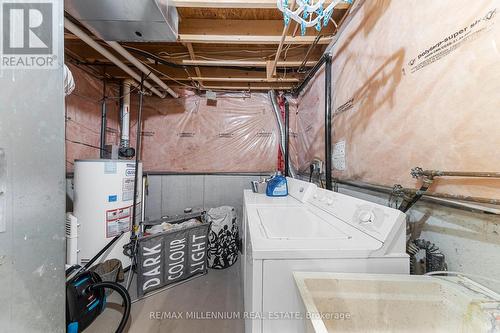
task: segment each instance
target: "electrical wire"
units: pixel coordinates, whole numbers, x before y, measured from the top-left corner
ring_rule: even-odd
[[[156,72],[156,73],[165,77],[172,81],[177,83],[183,86],[189,87],[190,88],[197,89],[197,87],[190,85],[186,84],[175,79],[166,74],[159,70],[153,67],[148,64],[143,62],[143,64],[151,70]],[[189,73],[188,74],[189,76]]]
[[[195,67],[214,67],[207,65],[187,65],[175,63],[166,60],[152,53],[136,48],[126,45],[122,45],[124,48],[139,54],[144,57],[148,58],[148,57],[157,62],[164,65],[176,68]],[[255,67],[249,66],[244,67],[238,66],[232,66],[228,65],[228,66],[222,65],[224,66],[218,66],[218,68],[232,69],[236,70],[245,71],[252,71],[265,72],[266,68]],[[279,72],[283,71],[280,69],[275,69]],[[227,59],[220,59],[225,60],[230,61]]]
[[[93,145],[81,142],[72,140],[66,138],[65,141],[67,141],[72,143],[81,145],[86,146],[88,147],[97,149],[107,151],[104,149],[99,148],[101,147],[93,146]]]
[[[99,135],[100,133],[100,131],[96,131],[95,129],[88,127],[82,123],[79,122],[72,119],[73,118],[66,117],[66,121],[74,123],[83,128],[95,134]]]

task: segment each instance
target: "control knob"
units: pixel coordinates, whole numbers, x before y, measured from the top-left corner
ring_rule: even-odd
[[[366,224],[373,223],[375,218],[373,212],[365,210],[362,210],[359,215],[359,219],[360,223]]]

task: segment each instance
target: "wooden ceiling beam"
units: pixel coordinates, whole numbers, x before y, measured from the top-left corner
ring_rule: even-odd
[[[292,77],[288,78],[274,78],[266,79],[268,78],[245,77],[192,77],[190,78],[196,81],[219,82],[238,82],[261,83],[275,82],[279,83],[281,82],[284,83],[295,83],[301,81],[297,78]]]
[[[179,34],[178,38],[179,42],[186,43],[197,43],[208,44],[212,43],[233,44],[280,44],[282,35],[267,36],[259,35],[214,35],[192,34]],[[298,36],[294,37],[288,36],[284,39],[284,44],[313,44],[316,36]],[[330,43],[332,39],[331,37],[324,37],[319,40],[318,44],[326,45]]]
[[[241,19],[243,20],[225,19],[202,19],[188,18],[179,22],[179,34],[210,35],[224,35],[230,33],[231,35],[268,36],[282,35],[284,28],[284,21],[281,19],[266,20],[262,19],[256,20]],[[335,31],[334,25],[329,25],[322,30],[325,35],[333,35]],[[307,29],[306,35],[316,35],[316,29]]]
[[[271,85],[261,86],[249,85],[245,86],[237,85],[234,86],[230,85],[205,85],[204,84],[203,89],[218,90],[249,91],[247,90],[256,91],[263,91],[261,90],[267,91],[272,89],[285,90],[289,90],[293,88],[295,86],[291,84],[289,85],[279,84],[281,85]]]
[[[236,8],[245,9],[243,8],[254,9],[265,8],[269,9],[276,8],[276,0],[173,0],[173,5],[179,8],[186,8],[184,7],[193,8]],[[349,3],[341,2],[334,8],[339,9],[346,9],[349,7]],[[326,0],[325,3],[330,4],[333,0]]]
[[[192,60],[196,60],[196,57],[191,43],[186,43],[185,46],[187,47],[189,55],[191,59]],[[203,76],[202,75],[200,70],[198,66],[196,66],[195,69],[196,75],[199,77]],[[203,84],[204,83],[200,80],[196,80],[201,84]]]
[[[221,66],[242,67],[256,67],[265,68],[267,63],[266,61],[246,61],[224,60],[182,60],[182,64],[185,65],[211,66],[217,67]],[[292,68],[299,67],[302,63],[302,61],[278,61],[277,67],[288,67]],[[313,67],[317,61],[309,61],[304,65],[307,67]]]

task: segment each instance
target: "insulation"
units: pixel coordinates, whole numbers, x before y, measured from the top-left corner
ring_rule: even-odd
[[[397,183],[413,188],[420,184],[410,176],[410,169],[416,166],[431,169],[466,171],[500,171],[500,139],[498,107],[500,103],[500,63],[499,59],[500,27],[498,1],[486,0],[471,2],[466,0],[426,2],[412,0],[408,1],[360,1],[333,48],[333,145],[345,140],[345,171],[334,171],[334,177],[391,186]],[[323,128],[324,105],[316,103],[323,101],[324,78],[321,73],[299,100],[299,150],[299,165],[305,166],[313,155],[324,156],[322,143],[325,136],[319,130]],[[431,191],[500,198],[500,181],[491,179],[447,179],[437,180]]]
[[[145,171],[154,172],[206,173],[227,172],[269,172],[275,170],[277,165],[278,143],[277,127],[269,99],[265,93],[218,94],[216,106],[207,105],[207,98],[185,90],[179,99],[168,98],[162,99],[151,96],[144,97],[142,158]],[[99,158],[99,148],[103,83],[80,68],[69,64],[76,83],[76,89],[66,100],[67,171],[72,173],[74,160]],[[119,106],[117,84],[108,87],[107,144],[119,144]],[[131,106],[131,146],[135,146],[138,97],[133,91]]]
[[[207,97],[191,94],[178,99],[149,97],[144,99],[143,151],[141,156],[147,171],[155,171],[208,173],[223,172],[268,172],[276,169],[277,162],[278,142],[277,127],[269,99],[265,93],[218,95],[216,106],[207,105]],[[138,105],[137,97],[131,101],[133,118]],[[136,127],[131,125],[131,142],[135,142]],[[132,118],[132,125],[136,120]]]
[[[66,172],[73,172],[73,164],[75,159],[95,159],[100,157],[100,149],[101,103],[103,96],[103,82],[80,68],[71,64],[67,64],[73,75],[75,84],[75,88],[71,95],[67,96],[65,100],[66,104]],[[106,103],[108,115],[107,120],[107,144],[119,144],[119,104],[118,99],[111,99]],[[107,96],[118,96],[117,86],[110,86],[107,89]]]
[[[325,83],[324,68],[321,68],[298,98],[298,103],[296,119],[296,130],[297,136],[295,141],[297,156],[298,171],[303,172],[309,172],[309,166],[312,160],[316,158],[320,159],[324,161],[325,149],[324,124],[325,115]]]

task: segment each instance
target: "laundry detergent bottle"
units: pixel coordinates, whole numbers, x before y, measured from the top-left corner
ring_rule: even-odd
[[[288,190],[287,181],[286,177],[283,176],[280,171],[277,171],[273,177],[268,181],[266,191],[266,195],[272,197],[278,197],[287,196],[288,194]]]

